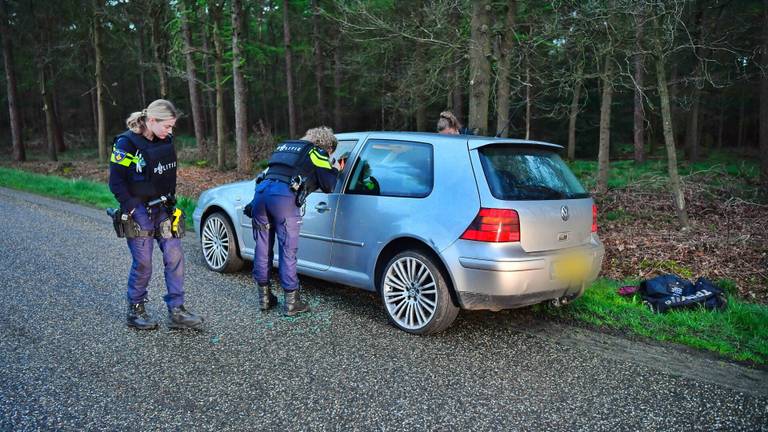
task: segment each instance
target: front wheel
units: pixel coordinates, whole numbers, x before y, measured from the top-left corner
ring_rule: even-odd
[[[439,332],[449,327],[456,318],[459,308],[453,304],[448,287],[441,270],[433,263],[433,259],[420,251],[410,250],[398,254],[389,261],[384,270],[381,282],[381,291],[383,303],[389,319],[391,323],[400,329],[410,333],[424,335]]]
[[[226,273],[238,271],[243,267],[243,260],[238,256],[236,234],[226,214],[219,212],[215,212],[204,220],[201,231],[201,245],[205,262],[210,269],[217,272]]]

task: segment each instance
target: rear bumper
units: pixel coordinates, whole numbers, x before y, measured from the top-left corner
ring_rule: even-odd
[[[443,256],[449,269],[460,306],[464,309],[475,310],[481,309],[498,310],[521,307],[556,299],[570,301],[582,295],[586,287],[597,278],[604,256],[604,246],[595,236],[589,244],[569,249],[567,253],[578,253],[588,258],[589,267],[586,271],[587,277],[580,281],[566,282],[557,280],[553,277],[552,266],[555,261],[562,257],[564,251],[536,253],[526,253],[519,249],[491,250],[497,257],[477,258],[479,249],[472,245],[462,244],[460,241],[443,251]],[[474,251],[476,256],[466,256]]]

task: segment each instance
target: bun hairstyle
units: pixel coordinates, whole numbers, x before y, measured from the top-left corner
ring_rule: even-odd
[[[324,126],[320,126],[320,127],[309,129],[301,139],[310,142],[323,149],[330,154],[336,149],[338,142],[331,128]]]
[[[158,99],[150,103],[146,108],[141,111],[133,112],[126,120],[127,127],[133,132],[139,134],[144,132],[146,128],[146,120],[150,117],[161,121],[179,118],[180,113],[170,101],[162,99]]]
[[[461,124],[451,111],[444,111],[440,113],[440,117],[437,123],[437,131],[441,132],[447,129],[454,129],[458,132],[461,128]]]

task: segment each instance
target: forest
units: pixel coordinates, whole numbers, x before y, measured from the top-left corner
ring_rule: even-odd
[[[281,139],[300,138],[306,129],[325,124],[337,132],[379,130],[435,132],[440,112],[450,109],[471,134],[545,141],[563,145],[562,156],[596,202],[598,233],[607,250],[599,278],[571,308],[541,309],[541,314],[706,349],[740,360],[768,363],[768,231],[768,12],[768,0],[159,0],[0,0],[0,31],[4,72],[0,77],[0,185],[104,209],[116,203],[106,184],[113,137],[125,130],[127,117],[160,97],[171,100],[182,112],[173,134],[179,158],[178,185],[179,205],[191,216],[201,191],[229,182],[254,178]],[[655,316],[635,297],[621,298],[616,291],[660,274],[674,274],[690,280],[705,276],[728,294],[728,311],[715,314],[691,312]]]
[[[747,160],[761,160],[761,185],[768,185],[768,0],[564,0],[544,1],[438,0],[410,1],[384,0],[170,0],[1,0],[0,19],[7,109],[0,114],[1,146],[13,161],[24,161],[29,151],[41,152],[49,161],[71,148],[97,149],[98,160],[107,161],[113,136],[124,129],[124,119],[156,98],[170,99],[185,113],[175,134],[193,136],[198,159],[218,168],[248,174],[270,153],[277,138],[297,138],[308,127],[326,123],[338,132],[357,130],[404,130],[433,131],[439,113],[449,108],[473,133],[548,141],[565,145],[567,159],[597,160],[596,194],[607,191],[611,160],[668,159],[669,185],[681,225],[688,225],[677,169],[679,159],[694,163],[717,151],[732,152]]]

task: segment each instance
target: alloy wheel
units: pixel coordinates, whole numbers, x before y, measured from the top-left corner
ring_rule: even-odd
[[[203,228],[201,236],[201,244],[205,260],[210,267],[217,270],[223,268],[227,262],[230,251],[230,235],[223,221],[219,218],[214,216],[207,219]]]
[[[405,256],[391,263],[387,269],[384,279],[383,289],[384,303],[391,318],[400,326],[406,329],[413,330],[421,329],[430,323],[435,314],[438,302],[438,292],[435,277],[425,263],[416,258],[409,256]]]

